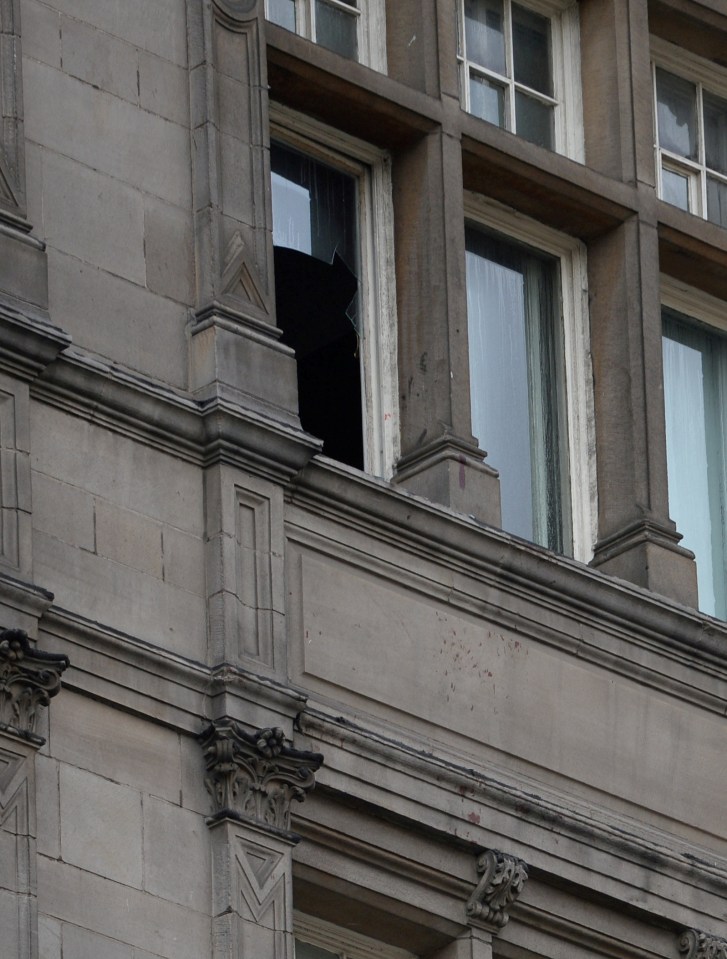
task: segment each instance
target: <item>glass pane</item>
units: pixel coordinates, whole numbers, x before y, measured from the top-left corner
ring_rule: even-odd
[[[656,72],[658,129],[660,146],[682,156],[697,160],[696,103],[696,88],[694,84],[657,68]]]
[[[563,528],[565,469],[563,412],[560,406],[562,343],[555,324],[561,315],[557,303],[557,267],[554,261],[474,229],[466,230],[466,250],[472,429],[488,453],[488,462],[501,473],[502,528],[557,550],[563,550],[565,537]]]
[[[288,148],[274,143],[271,147],[273,225],[273,245],[300,251],[331,264],[336,252],[353,272],[357,272],[357,246],[356,185],[355,179],[329,166]]]
[[[710,177],[707,177],[707,218],[711,221],[727,228],[727,184]]]
[[[512,21],[514,76],[515,81],[549,96],[553,95],[551,59],[550,20],[513,3],[512,8]]]
[[[296,30],[295,0],[268,0],[268,19],[271,21],[292,31]]]
[[[470,78],[470,112],[477,116],[501,127],[505,127],[504,98],[504,88],[480,76],[472,74]]]
[[[662,197],[665,201],[682,209],[687,211],[690,209],[689,198],[689,178],[666,168],[662,168]]]
[[[504,76],[506,76],[503,0],[465,0],[465,25],[466,55],[468,59]]]
[[[710,169],[727,174],[727,100],[705,91],[703,95],[705,135],[706,164]]]
[[[531,97],[516,91],[515,98],[516,120],[516,131],[518,135],[531,142],[549,149],[553,149],[554,108],[538,101]]]
[[[689,325],[672,314],[664,315],[663,357],[666,430],[670,513],[683,537],[682,544],[696,555],[700,610],[725,617],[724,548],[723,506],[724,502],[723,382],[727,353],[724,340]]]
[[[357,16],[346,12],[330,5],[321,0],[316,0],[316,42],[325,47],[343,56],[356,60],[358,55],[357,30]]]

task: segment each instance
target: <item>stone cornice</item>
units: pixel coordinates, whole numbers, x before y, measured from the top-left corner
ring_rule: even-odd
[[[35,732],[38,709],[49,704],[50,699],[60,691],[62,672],[70,665],[66,655],[43,652],[31,646],[26,632],[16,629],[0,629],[0,729],[20,736],[38,745],[42,745],[45,740]]]
[[[481,878],[466,904],[466,912],[470,922],[483,927],[493,932],[497,932],[505,926],[509,920],[510,907],[518,898],[528,877],[528,867],[522,860],[501,851],[490,849],[481,854],[477,861],[477,871]]]
[[[679,952],[687,959],[727,959],[727,939],[708,934],[700,930],[691,929],[683,931],[679,939]]]
[[[314,785],[314,774],[323,762],[322,754],[298,750],[286,745],[284,731],[279,728],[267,728],[248,733],[237,723],[225,717],[209,725],[200,737],[207,773],[204,783],[213,799],[215,811],[208,823],[212,824],[222,818],[232,818],[280,833],[289,834],[292,801],[302,802]]]

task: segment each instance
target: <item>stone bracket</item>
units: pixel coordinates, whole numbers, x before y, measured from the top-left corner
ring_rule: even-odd
[[[41,745],[46,741],[35,732],[38,709],[47,706],[51,700],[61,689],[61,673],[70,665],[66,655],[43,652],[31,646],[26,632],[16,629],[5,629],[0,632],[0,730],[12,733],[36,745]]]
[[[515,857],[497,850],[490,849],[480,855],[477,862],[477,870],[481,877],[475,889],[466,904],[466,910],[469,921],[482,926],[496,933],[508,923],[510,908],[519,896],[528,877],[528,868],[525,862]]]
[[[695,929],[689,929],[683,931],[679,939],[679,952],[688,959],[727,959],[727,940]]]

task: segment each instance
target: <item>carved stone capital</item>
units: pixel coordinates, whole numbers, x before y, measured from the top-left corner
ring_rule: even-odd
[[[8,730],[40,745],[45,741],[35,733],[36,720],[38,708],[49,704],[50,699],[58,693],[61,687],[61,673],[70,665],[66,655],[49,653],[38,650],[31,645],[25,632],[17,629],[0,629],[0,729]]]
[[[528,869],[526,863],[512,856],[496,850],[488,850],[479,856],[476,867],[481,878],[466,905],[467,916],[497,931],[506,925],[509,919],[509,908],[519,896],[528,877]]]
[[[679,952],[687,957],[685,959],[727,959],[727,940],[695,929],[688,929],[683,932],[679,939]]]
[[[298,750],[286,745],[283,731],[278,728],[265,728],[249,735],[235,721],[225,718],[211,724],[201,735],[207,772],[205,784],[215,803],[215,813],[211,821],[229,817],[254,823],[265,828],[288,832],[292,800],[302,802],[314,783],[314,774],[324,761],[321,754]]]

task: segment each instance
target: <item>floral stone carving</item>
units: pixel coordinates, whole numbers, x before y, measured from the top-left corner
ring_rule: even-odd
[[[727,940],[722,938],[705,933],[698,930],[691,929],[683,931],[679,940],[679,951],[686,956],[686,959],[727,959]]]
[[[303,802],[308,791],[314,787],[314,774],[323,763],[323,756],[317,753],[297,750],[286,745],[283,730],[278,728],[268,728],[249,734],[235,722],[226,718],[210,724],[201,737],[207,772],[205,784],[213,798],[216,809],[212,820],[231,817],[249,821],[272,829],[289,831],[292,800]]]
[[[528,877],[527,865],[521,860],[497,850],[488,850],[478,857],[477,868],[481,878],[466,906],[467,915],[471,918],[498,930],[505,926],[509,919],[509,908],[519,896]]]
[[[66,655],[48,653],[38,650],[31,645],[25,632],[17,629],[0,629],[0,729],[9,730],[41,745],[44,740],[35,733],[37,712],[39,708],[47,706],[51,698],[59,692],[61,687],[61,673],[70,665]]]

